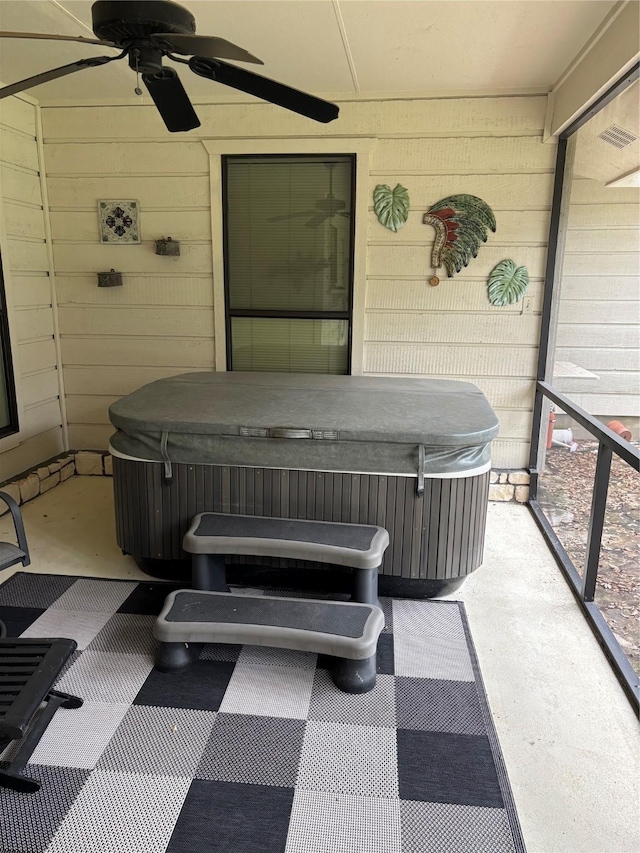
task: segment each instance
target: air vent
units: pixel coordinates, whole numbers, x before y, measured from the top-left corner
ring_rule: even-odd
[[[638,139],[638,137],[629,131],[617,125],[613,124],[597,136],[601,139],[619,149],[622,149]]]

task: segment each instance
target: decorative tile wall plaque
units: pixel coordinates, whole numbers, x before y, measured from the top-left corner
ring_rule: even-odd
[[[490,274],[488,282],[488,297],[491,304],[498,306],[512,304],[521,300],[529,284],[529,276],[526,266],[517,267],[515,262],[510,259],[505,259],[497,264]]]
[[[102,243],[119,244],[135,244],[140,243],[139,219],[139,202],[134,200],[125,201],[115,200],[100,200],[98,204],[99,214],[100,238]]]
[[[394,232],[400,231],[408,217],[410,201],[407,189],[398,183],[393,190],[387,185],[380,184],[375,187],[373,196],[374,202],[374,211],[380,224]]]
[[[481,242],[487,241],[487,229],[496,232],[496,223],[494,214],[488,204],[478,197],[466,194],[457,194],[443,199],[434,205],[424,214],[423,223],[435,227],[436,235],[432,253],[432,263],[435,274],[428,280],[433,287],[439,283],[439,278],[435,273],[440,266],[444,265],[448,278],[461,270],[463,266],[467,266],[472,257],[477,257]]]

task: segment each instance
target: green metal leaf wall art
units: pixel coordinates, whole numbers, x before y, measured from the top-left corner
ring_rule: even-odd
[[[488,282],[488,298],[492,305],[502,306],[518,302],[523,296],[529,284],[528,269],[524,266],[517,267],[513,260],[505,259],[497,264],[491,273]]]
[[[457,194],[445,198],[436,203],[424,214],[423,223],[431,225],[436,229],[436,236],[432,252],[432,264],[435,271],[444,264],[448,277],[452,277],[477,256],[481,243],[487,241],[488,231],[496,232],[495,216],[487,203],[478,197],[467,194]],[[439,283],[439,278],[435,274],[429,281],[433,286]]]
[[[393,190],[387,185],[376,185],[373,195],[374,203],[374,211],[380,223],[385,227],[394,232],[398,232],[404,225],[408,216],[410,203],[408,190],[398,183]]]

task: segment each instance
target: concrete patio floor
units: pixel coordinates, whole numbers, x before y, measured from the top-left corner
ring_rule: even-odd
[[[533,853],[638,853],[640,846],[638,811],[640,788],[640,743],[637,720],[625,696],[573,598],[526,507],[520,505],[490,503],[484,566],[470,577],[454,596],[465,603],[488,697],[509,774],[527,848]],[[148,580],[131,559],[122,555],[115,541],[111,479],[76,476],[24,506],[24,519],[33,559],[28,571],[115,578]],[[0,518],[0,539],[12,538],[10,516]],[[10,570],[0,576],[3,581],[14,571]]]

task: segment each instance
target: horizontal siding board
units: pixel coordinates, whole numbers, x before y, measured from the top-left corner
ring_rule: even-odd
[[[12,295],[15,308],[26,307],[44,306],[51,305],[51,278],[45,273],[31,276],[27,275],[13,276],[12,280],[13,284]]]
[[[16,476],[46,460],[62,453],[64,449],[62,427],[58,426],[45,432],[27,439],[18,446],[0,455],[0,482]]]
[[[571,276],[563,275],[561,282],[561,288],[560,292],[561,300],[605,300],[609,301],[618,300],[634,300],[638,295],[638,281],[632,276],[608,276],[604,277],[596,276]]]
[[[67,394],[66,400],[67,406],[67,416],[70,423],[79,424],[101,424],[106,425],[110,423],[108,413],[109,406],[120,398],[117,396],[107,396],[93,395],[79,396]]]
[[[343,136],[379,135],[382,127],[388,127],[391,135],[397,136],[405,134],[426,135],[433,133],[456,135],[467,133],[502,136],[512,134],[542,133],[547,96],[502,99],[470,98],[415,100],[341,102],[339,134]],[[42,110],[45,141],[88,139],[121,140],[124,127],[129,139],[166,139],[166,129],[153,106],[131,105],[96,109],[58,108]],[[212,128],[217,138],[237,138],[334,136],[338,130],[330,125],[315,123],[266,103],[196,105],[202,127],[190,132],[190,139],[212,137]]]
[[[76,272],[85,273],[91,270],[98,272],[114,268],[123,273],[156,273],[161,274],[174,271],[182,275],[192,273],[210,273],[212,269],[212,257],[211,246],[206,244],[182,244],[180,258],[155,255],[153,244],[121,245],[116,246],[105,244],[88,245],[83,243],[71,244],[57,244],[53,245],[55,269],[63,274]]]
[[[489,234],[490,241],[502,245],[519,245],[541,244],[546,245],[549,233],[549,211],[543,210],[526,211],[522,210],[502,210],[497,218],[497,230],[495,235]],[[397,233],[391,231],[380,224],[373,210],[369,209],[368,228],[368,241],[376,243],[414,242],[432,246],[434,238],[433,227],[423,224],[423,217],[426,210],[435,199],[428,203],[417,209],[410,210],[407,221]]]
[[[60,175],[121,175],[138,176],[146,173],[168,175],[209,174],[209,155],[200,141],[169,140],[160,143],[136,142],[128,139],[126,146],[119,142],[96,144],[78,143],[46,144],[45,149],[45,165],[48,177]]]
[[[67,335],[61,339],[63,365],[105,365],[158,366],[193,368],[214,368],[214,349],[212,340],[204,339],[173,339],[143,338],[138,340],[124,337],[113,337],[101,339],[96,337],[71,337]]]
[[[0,183],[2,187],[2,196],[4,200],[15,201],[35,205],[42,206],[42,199],[39,175],[31,172],[27,172],[5,165],[0,165]]]
[[[624,203],[620,204],[610,203],[600,204],[576,204],[570,205],[568,220],[568,227],[570,231],[583,228],[590,229],[596,227],[604,229],[611,228],[640,228],[640,206],[636,203]]]
[[[612,252],[611,253],[589,254],[564,254],[563,273],[568,276],[600,276],[604,278],[608,276],[632,276],[637,279],[640,274],[640,252],[619,254]]]
[[[539,338],[540,318],[534,315],[474,314],[455,315],[440,313],[369,313],[366,318],[365,339],[369,342],[387,341],[429,343],[475,343],[508,344],[515,343],[537,345]]]
[[[469,281],[447,280],[442,286],[432,287],[425,281],[408,280],[378,279],[367,282],[367,309],[415,310],[448,311],[485,311],[494,313],[498,310],[502,313],[520,313],[522,309],[522,301],[499,309],[491,305],[488,298],[486,280]],[[525,295],[532,299],[534,310],[540,310],[542,305],[543,285],[542,281],[532,281]]]
[[[606,326],[574,324],[565,323],[558,326],[557,339],[557,348],[563,348],[580,347],[581,345],[588,346],[595,351],[591,363],[598,363],[599,354],[598,350],[615,346],[618,349],[637,348],[640,344],[640,328],[635,325],[612,325]]]
[[[204,337],[212,339],[214,331],[213,312],[195,308],[158,308],[153,306],[101,307],[79,307],[66,305],[59,308],[60,331],[62,335],[78,334],[102,336],[109,335],[156,336],[169,337]]]
[[[636,394],[619,394],[571,393],[571,401],[581,407],[594,416],[607,415],[614,417],[640,417],[640,396]]]
[[[42,209],[9,202],[4,204],[6,231],[9,236],[26,237],[45,240],[44,214]]]
[[[5,163],[20,166],[37,172],[39,168],[37,146],[31,141],[25,138],[24,134],[18,133],[9,128],[2,128],[2,139],[0,145],[0,160]],[[2,115],[0,111],[0,122]]]
[[[21,390],[22,400],[25,406],[29,406],[35,404],[57,397],[59,392],[58,381],[58,373],[56,369],[49,369],[49,370],[23,377],[21,381]]]
[[[413,174],[428,173],[437,175],[471,173],[490,173],[505,174],[509,172],[525,173],[550,172],[555,168],[556,147],[542,142],[539,136],[531,137],[400,139],[380,139],[374,149],[371,164],[371,172],[388,172]]]
[[[185,373],[185,369],[180,367],[140,367],[118,366],[94,366],[90,367],[74,366],[67,366],[63,371],[66,394],[72,395],[96,394],[119,397],[131,393],[146,384],[160,379]]]
[[[601,348],[590,346],[590,341],[588,337],[582,340],[583,346],[568,346],[559,345],[556,351],[556,361],[570,361],[586,369],[598,374],[598,371],[640,371],[640,351],[635,347],[622,349],[618,348]],[[618,342],[614,341],[618,347]]]
[[[49,260],[46,243],[42,242],[29,241],[19,238],[9,238],[7,241],[10,267],[12,271],[39,272],[45,272],[49,270]]]
[[[483,199],[494,211],[505,210],[549,209],[551,204],[553,181],[553,174],[521,174],[494,175],[471,174],[467,175],[429,176],[416,175],[411,178],[410,194],[413,207],[429,207],[442,198],[461,193],[473,194]],[[370,187],[371,195],[377,184],[388,184],[395,186],[397,176],[391,174],[370,176]]]
[[[53,338],[47,340],[21,343],[16,346],[18,356],[17,361],[20,374],[23,375],[50,368],[56,367],[57,363],[55,344]]]
[[[498,439],[493,442],[491,450],[492,465],[496,468],[528,468],[529,450],[530,442],[528,437],[527,440],[516,441],[518,440],[507,441]]]
[[[23,414],[21,421],[21,436],[25,438],[29,438],[61,425],[62,421],[59,400],[56,399],[51,401],[30,407],[25,408]]]
[[[615,229],[595,228],[591,229],[568,230],[566,238],[566,253],[592,253],[601,252],[605,253],[618,252],[640,252],[640,234],[638,229],[627,229],[623,228]]]
[[[364,369],[366,373],[450,376],[461,378],[480,376],[505,376],[530,378],[534,376],[537,363],[537,348],[533,346],[514,347],[510,346],[478,346],[423,344],[396,344],[366,343],[364,353]]]
[[[171,236],[175,240],[211,240],[211,223],[209,210],[179,210],[152,211],[144,209],[141,214],[139,225],[142,240],[154,240],[163,235]],[[75,212],[71,210],[59,211],[51,211],[50,217],[53,242],[60,240],[87,241],[95,244],[99,238],[97,207],[93,217],[85,212]]]
[[[70,447],[77,449],[106,450],[108,447],[110,438],[114,432],[113,426],[95,425],[78,425],[70,422],[68,429]]]
[[[45,307],[41,308],[25,309],[14,312],[14,327],[17,331],[16,338],[19,342],[35,338],[52,337],[54,333],[53,324],[53,315],[50,307]]]
[[[640,325],[640,301],[597,301],[591,302],[584,300],[568,300],[562,299],[560,303],[559,318],[559,323],[590,324],[606,325],[611,324],[633,324]],[[611,330],[611,336],[614,342],[617,334],[616,330]]]
[[[640,200],[640,190],[633,188],[608,187],[596,180],[575,178],[572,183],[570,201],[571,206],[584,204],[597,205],[624,204],[637,205]]]
[[[431,263],[431,246],[406,246],[396,245],[368,246],[368,276],[391,278],[395,276],[412,276],[429,278],[433,271]],[[471,259],[467,267],[463,267],[455,278],[477,279],[488,277],[497,263],[510,255],[503,247],[489,245],[480,247],[478,256]],[[531,278],[543,278],[546,255],[546,248],[524,247],[518,250],[517,255],[518,264],[527,266]],[[440,267],[441,287],[447,287],[446,271]]]
[[[167,305],[195,305],[206,307],[213,307],[213,284],[211,278],[203,277],[192,277],[177,275],[175,277],[127,275],[122,287],[110,288],[101,288],[97,286],[96,273],[83,276],[67,276],[60,274],[55,278],[59,305],[78,304],[89,304],[99,306],[122,305],[156,306]]]
[[[139,201],[143,217],[145,208],[150,207],[171,209],[189,207],[197,207],[208,208],[210,203],[209,181],[207,177],[197,177],[185,176],[177,177],[167,176],[160,179],[153,177],[137,177],[134,182],[129,176],[109,177],[88,177],[52,177],[47,180],[49,202],[52,209],[75,209],[82,208],[95,210],[97,215],[97,201],[101,199],[125,199],[134,198]]]
[[[19,98],[11,97],[0,101],[0,123],[10,128],[16,129],[35,138],[36,133],[35,106]]]

